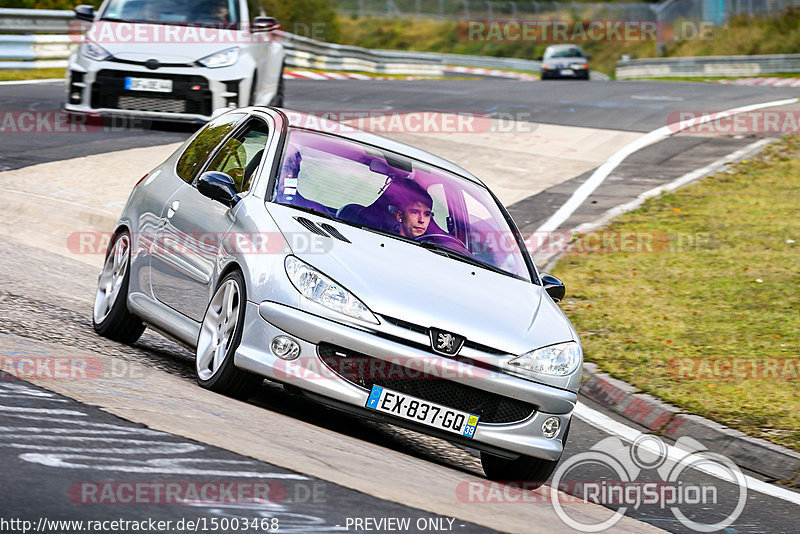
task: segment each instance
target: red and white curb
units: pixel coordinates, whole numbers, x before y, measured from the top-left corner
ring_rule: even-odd
[[[367,75],[354,73],[336,72],[322,72],[302,70],[292,70],[288,71],[284,71],[283,75],[284,79],[300,79],[323,80],[332,80],[355,79],[361,80],[374,79],[376,78]]]
[[[448,72],[456,73],[475,74],[489,76],[509,78],[525,81],[538,81],[540,77],[526,73],[493,69],[492,69],[458,66],[445,66],[444,70]]]
[[[756,78],[746,78],[734,80],[726,80],[719,82],[721,83],[737,85],[758,86],[787,87],[800,87],[800,78],[759,77],[758,77]]]
[[[363,80],[413,80],[424,79],[420,76],[390,77],[384,76],[372,76],[358,73],[336,72],[325,71],[325,72],[302,70],[292,70],[283,72],[283,79],[298,79],[321,80],[344,80],[348,79]]]

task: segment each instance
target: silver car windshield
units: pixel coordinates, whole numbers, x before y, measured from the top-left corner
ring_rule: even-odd
[[[518,236],[510,227],[501,208],[485,187],[463,177],[409,158],[336,136],[301,130],[291,130],[271,201],[291,206],[408,241],[462,261],[530,281],[531,276],[528,264],[518,243]]]
[[[208,25],[229,24],[238,22],[239,18],[238,9],[238,0],[111,0],[105,9],[102,19],[107,20],[119,20],[133,22],[186,25]]]
[[[551,50],[547,50],[545,54],[545,59],[558,58],[585,58],[580,48],[561,48],[559,49]]]

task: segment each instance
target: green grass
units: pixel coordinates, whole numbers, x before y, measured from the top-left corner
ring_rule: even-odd
[[[707,83],[719,83],[726,80],[735,80],[745,78],[772,77],[779,78],[800,78],[800,72],[792,72],[788,73],[777,73],[761,74],[750,76],[738,77],[725,76],[711,77],[713,76],[695,77],[671,77],[649,78],[639,78],[627,80],[625,81],[663,81]]]
[[[43,69],[21,70],[0,70],[0,81],[17,81],[41,79],[46,79],[65,78],[66,74],[66,69],[60,68],[62,69],[55,68],[57,69]]]
[[[407,50],[534,59],[541,55],[549,43],[537,41],[485,41],[469,40],[465,24],[454,21],[388,19],[369,17],[338,17],[338,24],[341,29],[340,43],[370,48]],[[693,39],[669,42],[664,56],[671,57],[715,55],[742,55],[796,53],[800,52],[800,9],[795,8],[776,18],[735,18],[726,26],[715,27],[710,33],[701,33]],[[586,53],[591,54],[590,67],[613,77],[616,63],[624,53],[634,59],[658,57],[655,42],[600,42],[581,43]],[[574,16],[575,20],[592,20],[591,11],[577,11]]]
[[[567,283],[567,297],[562,305],[581,336],[587,361],[596,362],[602,370],[672,404],[753,435],[800,451],[800,268],[800,216],[800,136],[789,136],[766,150],[758,159],[740,162],[729,170],[647,203],[642,208],[621,217],[605,230],[611,232],[639,232],[638,236],[655,236],[653,252],[568,253],[552,271]],[[749,365],[767,360],[777,364],[783,379],[727,378],[696,366],[705,358],[737,358]],[[681,376],[679,363],[687,365],[689,370]]]

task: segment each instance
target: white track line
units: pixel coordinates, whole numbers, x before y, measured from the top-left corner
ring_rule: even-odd
[[[613,207],[592,222],[584,223],[572,229],[569,233],[587,233],[605,225],[614,219],[641,206],[647,199],[671,192],[702,177],[716,172],[732,162],[756,152],[774,141],[768,138],[754,142],[715,161],[704,167],[691,171],[672,181],[647,191],[639,195],[632,201]]]
[[[590,176],[555,213],[537,229],[535,233],[544,232],[551,232],[557,230],[603,182],[628,156],[647,146],[690,127],[717,120],[723,114],[734,115],[764,108],[782,106],[797,103],[800,99],[792,98],[740,107],[718,112],[714,112],[699,118],[667,125],[647,133],[642,137],[622,148],[614,154]]]
[[[638,438],[643,435],[643,433],[583,404],[578,403],[573,413],[577,417],[605,433],[618,436],[626,441],[633,443]],[[800,494],[743,474],[746,481],[748,490],[753,490],[760,493],[781,499],[794,504],[800,505]],[[705,464],[690,464],[693,468],[728,482],[732,482],[727,472],[722,469],[715,469]],[[686,452],[674,446],[664,443],[667,448],[667,457],[672,461],[679,462],[686,458]],[[658,450],[653,447],[651,451],[658,454]],[[642,445],[648,444],[645,440]]]
[[[5,85],[20,85],[39,84],[48,83],[65,82],[65,78],[61,78],[57,79],[50,79],[30,80],[8,81],[0,81],[0,86]]]

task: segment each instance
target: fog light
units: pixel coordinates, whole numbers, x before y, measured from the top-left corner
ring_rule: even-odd
[[[294,340],[286,336],[278,336],[273,339],[271,343],[271,349],[274,354],[280,358],[286,360],[292,360],[298,357],[300,353],[300,347]]]
[[[545,420],[542,426],[542,430],[543,434],[546,438],[551,438],[555,437],[558,433],[560,429],[560,419],[556,417],[550,417]]]

